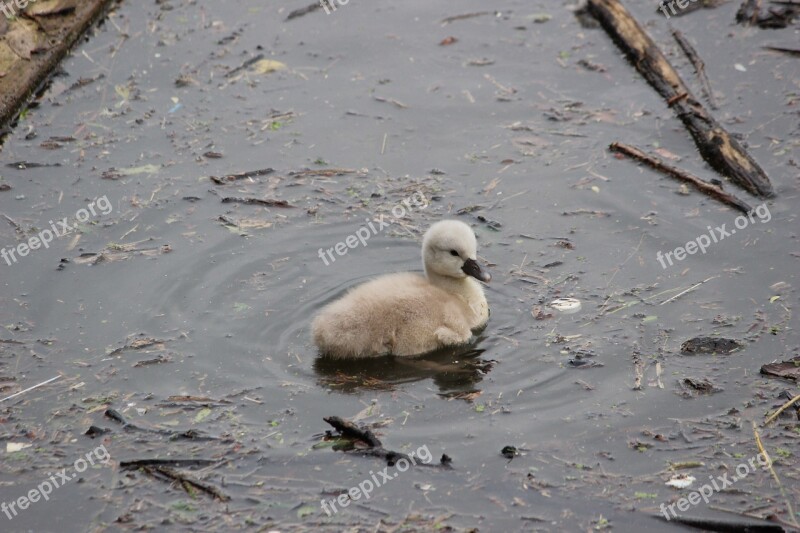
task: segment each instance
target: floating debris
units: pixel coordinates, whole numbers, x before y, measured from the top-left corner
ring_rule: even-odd
[[[687,474],[679,474],[674,476],[664,484],[670,487],[678,489],[684,489],[690,487],[696,479],[694,476]]]
[[[284,200],[269,199],[265,199],[249,197],[244,198],[240,197],[226,197],[221,199],[222,203],[237,203],[253,205],[259,205],[267,207],[271,207],[290,208],[295,207]]]
[[[681,346],[681,352],[687,354],[721,354],[726,355],[735,352],[744,345],[735,340],[718,337],[695,337],[684,342]]]
[[[800,379],[800,355],[790,360],[778,363],[772,363],[763,365],[760,370],[761,374],[782,378],[798,382]]]
[[[270,168],[241,172],[228,175],[222,177],[212,176],[209,177],[213,182],[219,185],[223,185],[229,182],[256,177],[268,175],[274,172],[274,169]],[[212,156],[213,152],[208,152],[204,155],[207,157],[222,157],[222,153]]]
[[[558,298],[558,299],[551,301],[548,306],[562,313],[566,314],[570,314],[578,312],[582,306],[580,300],[573,298]]]
[[[501,451],[501,455],[506,458],[508,459],[512,459],[519,454],[517,448],[513,446],[508,445],[504,447],[503,447]]]
[[[687,377],[680,381],[680,383],[683,387],[683,396],[691,396],[692,394],[689,390],[689,388],[700,393],[714,393],[724,390],[716,386],[707,378],[701,378]]]
[[[29,448],[33,445],[28,443],[24,443],[6,442],[6,453],[12,453],[20,451],[27,448]]]

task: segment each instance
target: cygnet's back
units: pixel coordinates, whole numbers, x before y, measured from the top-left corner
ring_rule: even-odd
[[[482,327],[488,319],[489,311],[482,287],[476,280],[489,281],[490,277],[477,263],[475,236],[469,226],[459,221],[446,220],[435,224],[425,234],[422,253],[426,276],[410,273],[402,273],[386,275],[358,286],[343,297],[327,306],[317,315],[312,324],[313,338],[322,355],[337,358],[356,358],[389,355],[405,356],[422,354],[441,347],[467,343],[472,335],[472,330]]]

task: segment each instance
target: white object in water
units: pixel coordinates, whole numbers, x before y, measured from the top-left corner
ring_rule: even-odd
[[[554,300],[547,305],[563,313],[568,314],[575,313],[581,309],[581,304],[580,300],[573,298],[559,298]]]
[[[678,489],[682,489],[690,487],[696,479],[694,476],[687,474],[678,474],[680,475],[673,476],[670,480],[666,482],[666,485]]]

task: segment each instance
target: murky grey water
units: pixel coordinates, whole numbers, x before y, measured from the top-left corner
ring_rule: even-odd
[[[285,21],[296,3],[283,7],[238,0],[123,4],[65,64],[38,108],[31,110],[3,146],[1,176],[14,189],[0,193],[0,211],[21,227],[0,219],[0,246],[12,247],[105,194],[114,210],[81,225],[80,239],[68,235],[10,265],[0,262],[0,374],[4,397],[60,374],[60,380],[0,404],[1,440],[34,446],[5,455],[0,472],[0,501],[10,502],[102,442],[115,461],[164,457],[226,459],[225,463],[198,475],[233,497],[225,504],[135,471],[98,467],[2,524],[2,531],[72,531],[156,528],[211,530],[329,528],[405,523],[410,531],[446,526],[486,530],[675,529],[647,516],[681,493],[664,485],[670,462],[700,460],[699,481],[757,453],[751,427],[797,386],[758,376],[761,364],[798,355],[796,306],[798,278],[797,60],[763,51],[761,44],[790,40],[797,31],[767,32],[730,26],[736,6],[728,5],[671,21],[695,42],[723,104],[716,116],[747,139],[749,150],[772,178],[778,197],[769,203],[770,222],[754,224],[665,271],[655,258],[723,223],[732,228],[736,214],[697,194],[677,195],[679,185],[605,151],[614,139],[682,155],[679,165],[708,179],[717,177],[704,166],[689,138],[654,92],[635,75],[602,31],[581,28],[565,6],[513,1],[491,6],[499,12],[443,24],[444,17],[485,10],[484,3],[359,2]],[[475,346],[418,360],[336,364],[317,360],[308,332],[310,318],[321,306],[370,276],[397,270],[419,270],[419,238],[431,221],[453,216],[473,224],[494,279],[488,290],[492,319]],[[353,417],[375,401],[380,410],[360,423],[386,422],[380,433],[386,447],[408,452],[422,446],[453,457],[453,470],[413,469],[330,519],[318,504],[383,468],[378,460],[312,448],[327,428],[323,416]],[[326,267],[317,255],[418,190],[432,202]],[[792,498],[798,501],[796,426],[786,419],[761,433],[772,452]],[[783,502],[767,473],[758,471],[711,503],[738,511]],[[680,356],[680,344],[692,336],[715,333],[752,342],[734,356]],[[109,405],[137,425],[202,431],[218,441],[173,441],[153,433],[126,431],[102,414]],[[640,6],[635,10],[693,86],[692,71],[676,53],[660,16]],[[688,376],[711,378],[721,393],[691,396],[677,382]],[[220,202],[224,196],[285,199],[294,209]],[[258,53],[287,67],[264,75],[249,67],[230,74]],[[562,316],[544,305],[564,295],[582,300],[581,312]],[[272,167],[271,175],[217,185],[209,177]],[[177,395],[213,398],[210,411],[170,399]],[[356,169],[344,175],[291,175],[304,169]],[[718,517],[720,512],[701,503],[686,514]],[[576,352],[603,366],[572,368]],[[112,431],[94,440],[82,435],[93,424]],[[508,444],[525,452],[510,462],[499,453]],[[634,358],[641,360],[642,390],[634,390]],[[605,66],[602,72],[587,71],[576,63],[583,58]],[[52,137],[71,137],[53,151],[40,145]],[[61,165],[22,169],[7,165],[18,161]],[[113,352],[143,337],[159,343]],[[687,287],[714,277],[690,293],[660,306]],[[538,307],[554,316],[537,321],[531,311]],[[535,24],[534,15],[545,12],[553,19]],[[458,210],[478,205],[484,209],[458,215]],[[449,35],[458,43],[438,46]]]

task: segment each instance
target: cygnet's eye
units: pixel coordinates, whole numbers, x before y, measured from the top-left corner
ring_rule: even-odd
[[[459,255],[457,251],[455,250],[451,250],[450,253],[453,256],[457,256]]]

